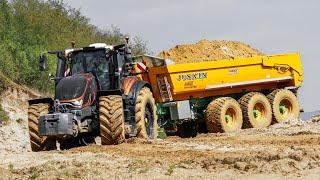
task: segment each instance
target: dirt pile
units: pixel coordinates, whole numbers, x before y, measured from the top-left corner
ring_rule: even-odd
[[[178,45],[171,49],[160,52],[158,56],[166,59],[170,59],[179,64],[182,63],[188,63],[204,61],[212,60],[225,59],[230,59],[240,57],[251,57],[261,55],[263,55],[263,53],[253,48],[246,44],[236,41],[215,40],[211,41],[207,40],[201,40],[195,44]]]

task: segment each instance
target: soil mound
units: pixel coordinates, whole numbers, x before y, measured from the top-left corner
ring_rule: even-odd
[[[260,55],[264,54],[258,50],[253,48],[246,44],[237,41],[215,40],[211,41],[203,39],[205,40],[201,40],[195,44],[178,45],[171,49],[160,52],[158,56],[166,59],[170,59],[179,64],[182,63],[188,63],[206,61],[213,60],[226,59],[230,59],[240,57],[251,57]]]

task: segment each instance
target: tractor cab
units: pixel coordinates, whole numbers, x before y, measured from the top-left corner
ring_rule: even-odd
[[[92,49],[87,50],[75,51],[71,53],[70,52],[68,64],[66,64],[66,71],[65,75],[68,76],[77,76],[81,74],[91,73],[95,78],[98,84],[99,89],[102,90],[107,90],[111,88],[110,86],[110,82],[111,76],[114,76],[116,72],[119,68],[117,68],[118,64],[118,63],[113,64],[112,57],[109,53],[111,52],[106,52],[106,49],[101,48],[101,49],[92,48]],[[116,67],[113,69],[114,65]]]
[[[60,71],[64,70],[64,76],[75,76],[80,74],[91,73],[95,78],[98,84],[99,90],[107,90],[118,89],[122,74],[124,73],[121,71],[125,69],[125,64],[126,60],[128,61],[130,57],[124,55],[130,54],[132,52],[128,52],[128,48],[124,45],[114,46],[107,45],[103,43],[96,43],[80,49],[65,50],[66,63],[62,63],[65,67],[57,68],[58,70],[61,69]],[[62,74],[62,72],[56,74]]]
[[[95,43],[97,44],[92,44],[88,47],[76,49],[70,49],[57,53],[58,60],[56,77],[52,78],[55,82],[55,100],[59,101],[63,105],[67,104],[70,105],[76,104],[75,108],[81,108],[93,105],[97,99],[97,93],[101,91],[108,91],[118,89],[120,89],[120,81],[122,80],[123,74],[122,70],[125,69],[125,58],[124,54],[126,46],[124,45],[116,46],[110,46],[103,43]]]
[[[88,106],[92,105],[96,99],[96,95],[98,92],[120,90],[121,86],[121,82],[125,76],[127,76],[126,64],[130,63],[132,59],[131,56],[131,52],[127,44],[123,44],[114,46],[108,45],[104,43],[94,43],[96,44],[91,44],[87,47],[79,48],[67,49],[63,51],[49,51],[48,54],[57,54],[57,63],[56,76],[51,78],[55,81],[55,99],[63,103],[71,103],[76,100],[79,101],[81,98],[85,105],[85,99],[90,100],[88,96],[92,96],[92,102],[88,102]],[[40,55],[40,70],[44,70],[46,59],[44,55]],[[83,106],[77,106],[80,108]]]

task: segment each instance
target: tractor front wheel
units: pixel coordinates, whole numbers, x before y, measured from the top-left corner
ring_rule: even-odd
[[[123,143],[125,140],[124,116],[123,108],[123,104],[122,97],[117,95],[110,95],[108,96],[103,96],[99,98],[99,112],[100,128],[101,144],[104,145],[110,145]]]
[[[49,112],[50,105],[48,104],[41,103],[39,104],[34,104],[29,106],[28,111],[28,120],[29,134],[30,138],[31,150],[34,151],[51,150],[56,149],[56,141],[45,136],[40,136],[39,133],[38,127],[38,123],[40,116],[50,113]]]

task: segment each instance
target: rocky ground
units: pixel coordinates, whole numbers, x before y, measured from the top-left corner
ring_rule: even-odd
[[[125,179],[129,178],[136,179],[146,178],[151,179],[239,179],[255,179],[259,178],[278,179],[288,178],[293,179],[320,179],[320,127],[319,116],[307,122],[295,120],[280,124],[276,124],[267,129],[246,129],[238,133],[228,134],[200,134],[196,138],[182,139],[178,137],[170,137],[164,140],[149,141],[138,139],[129,139],[127,143],[111,146],[92,145],[63,151],[30,152],[29,147],[25,145],[26,139],[22,139],[15,142],[1,142],[6,148],[1,147],[0,162],[0,179],[36,179],[112,179]],[[20,131],[11,131],[14,138],[21,136],[14,133]],[[20,124],[13,124],[19,127]],[[16,144],[16,148],[12,147]],[[11,127],[9,126],[0,129]]]

